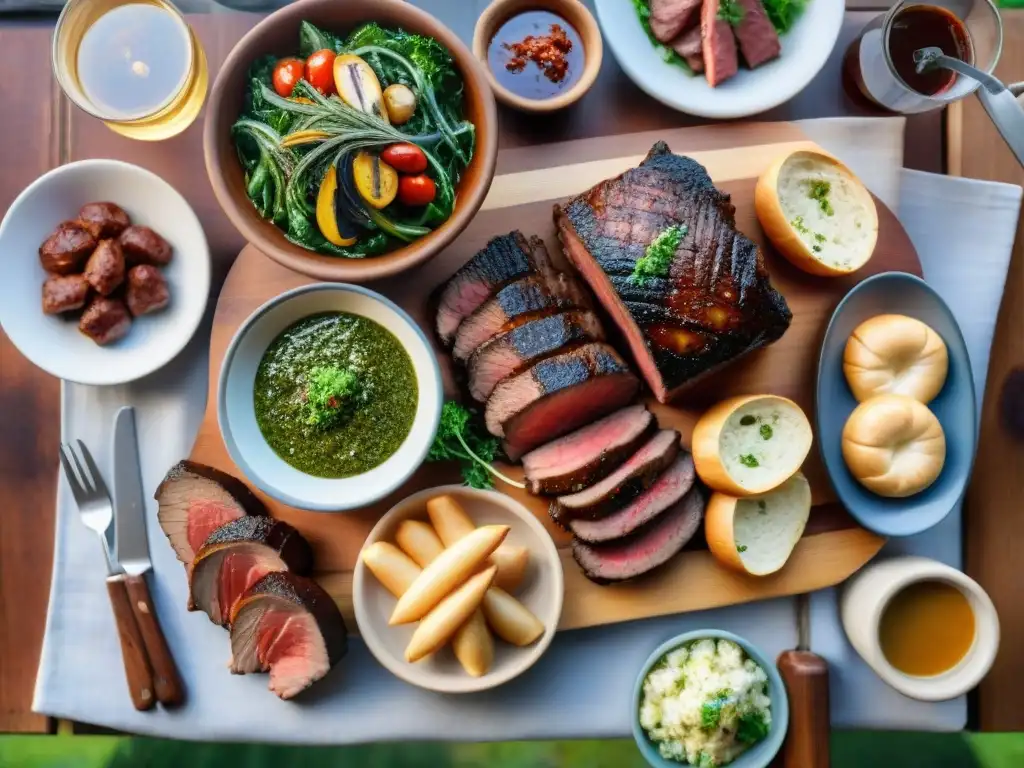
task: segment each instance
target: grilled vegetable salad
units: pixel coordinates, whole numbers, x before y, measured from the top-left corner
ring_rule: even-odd
[[[456,186],[474,154],[475,126],[463,118],[463,84],[450,53],[437,40],[369,23],[342,39],[303,21],[299,29],[299,57],[263,57],[251,66],[244,111],[231,129],[245,173],[247,193],[260,215],[280,227],[289,241],[318,253],[354,258],[380,255],[420,238],[447,220],[453,211]]]

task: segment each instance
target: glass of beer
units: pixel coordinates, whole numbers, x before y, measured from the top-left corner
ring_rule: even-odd
[[[52,63],[54,74],[65,95],[82,110],[102,120],[114,131],[130,138],[145,140],[161,140],[177,135],[194,121],[204,102],[208,84],[207,62],[202,46],[178,9],[166,0],[68,0],[58,20],[52,41]]]
[[[874,104],[890,111],[907,114],[928,111],[968,96],[978,88],[978,82],[943,68],[933,68],[918,74],[913,51],[927,47],[938,47],[947,55],[961,60],[989,74],[993,72],[1001,53],[1003,38],[1001,18],[992,0],[929,0],[925,3],[913,0],[900,0],[886,13],[874,19],[851,45],[845,56],[843,73],[844,83],[853,96],[863,96]]]

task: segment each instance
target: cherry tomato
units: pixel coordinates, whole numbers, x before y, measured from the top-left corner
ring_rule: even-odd
[[[427,159],[423,151],[416,145],[409,143],[400,143],[390,145],[381,152],[380,156],[383,161],[402,173],[419,174],[427,169]]]
[[[399,181],[398,198],[403,204],[411,206],[423,206],[432,202],[436,195],[436,186],[432,179],[424,174],[410,176],[401,176]]]
[[[335,52],[329,49],[322,49],[310,55],[305,63],[305,78],[313,87],[326,96],[336,92],[333,70],[334,61],[336,57]]]
[[[273,70],[272,77],[273,86],[278,95],[286,98],[290,96],[297,82],[303,77],[305,65],[301,59],[293,58],[286,58],[278,61]]]

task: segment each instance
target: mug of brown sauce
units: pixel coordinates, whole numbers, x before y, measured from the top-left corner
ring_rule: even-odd
[[[970,95],[978,88],[978,81],[943,68],[917,72],[914,51],[935,46],[945,54],[992,74],[1002,50],[1003,34],[1001,18],[992,0],[933,0],[927,3],[900,0],[886,13],[872,20],[848,49],[844,59],[843,78],[848,93],[855,98],[865,98],[874,105],[890,111],[907,114],[923,112],[941,107]]]

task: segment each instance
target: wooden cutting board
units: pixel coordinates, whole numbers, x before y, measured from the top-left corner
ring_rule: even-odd
[[[753,210],[755,178],[777,155],[800,148],[816,148],[794,123],[769,123],[699,127],[583,140],[500,152],[495,180],[478,216],[450,247],[421,268],[371,286],[403,306],[433,339],[428,295],[495,235],[517,229],[544,237],[555,260],[563,261],[551,215],[552,205],[638,164],[655,141],[666,140],[673,151],[693,157],[707,167],[718,188],[732,195],[738,228],[762,246],[773,283],[784,294],[793,313],[792,325],[780,341],[727,367],[670,407],[651,402],[662,426],[679,429],[687,446],[696,417],[716,399],[740,393],[774,393],[793,398],[812,417],[818,351],[829,317],[840,299],[858,280],[881,271],[898,270],[922,274],[914,248],[895,216],[879,201],[880,235],[874,258],[856,277],[825,279],[801,273],[767,246]],[[884,540],[857,526],[836,501],[816,449],[804,466],[816,503],[805,534],[786,567],[776,575],[756,580],[718,567],[699,533],[682,554],[648,577],[622,585],[598,586],[585,579],[569,553],[569,536],[549,523],[546,502],[499,482],[498,489],[523,501],[547,526],[559,547],[565,573],[566,592],[560,630],[702,609],[815,590],[843,581],[876,554]],[[289,289],[315,281],[286,269],[248,245],[239,255],[220,293],[212,333],[208,406],[190,458],[244,478],[227,453],[216,421],[216,389],[223,355],[238,326],[263,302]],[[370,508],[348,513],[329,514],[300,511],[263,497],[273,514],[301,529],[314,547],[318,579],[339,603],[352,628],[351,571],[365,537],[378,518],[400,499],[420,489],[458,481],[457,468],[427,463],[397,493]],[[447,396],[469,401],[459,389],[450,357],[437,345]],[[509,474],[519,479],[521,471],[511,467]]]

